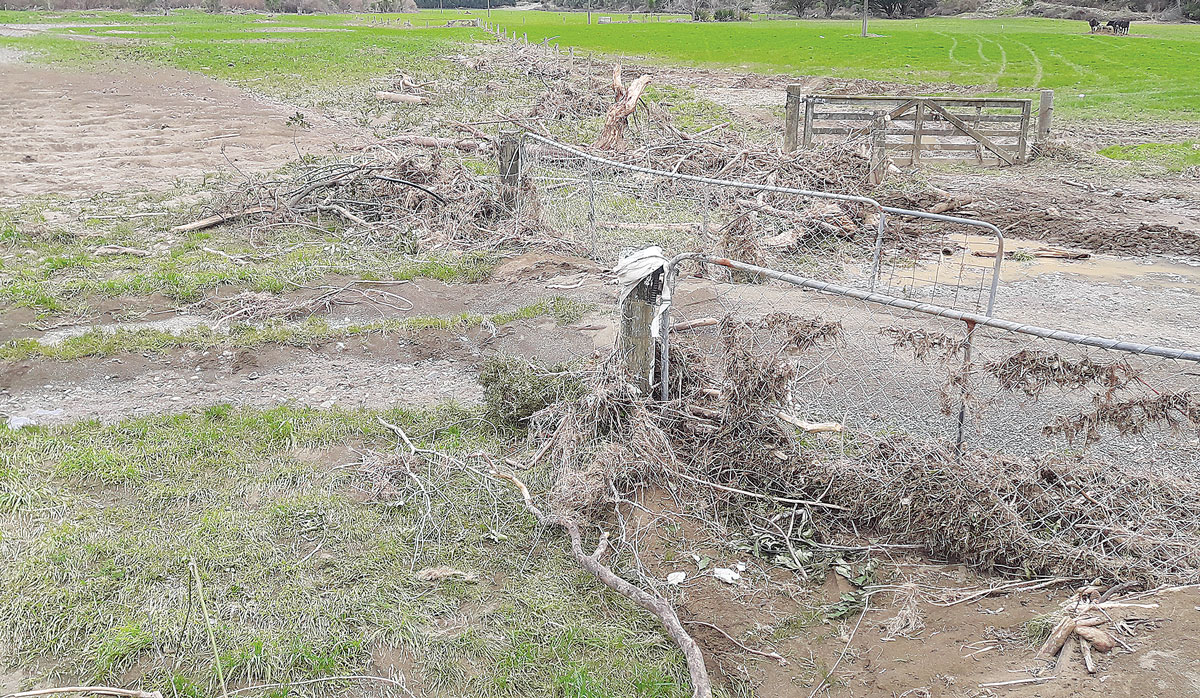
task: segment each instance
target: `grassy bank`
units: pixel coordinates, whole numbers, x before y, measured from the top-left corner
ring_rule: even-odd
[[[480,415],[453,405],[425,411],[322,411],[287,407],[263,411],[216,406],[197,413],[129,420],[108,426],[88,422],[62,427],[0,432],[0,617],[1,659],[59,683],[128,683],[186,698],[219,695],[218,665],[232,689],[269,684],[249,695],[285,697],[296,692],[281,684],[357,674],[392,677],[418,695],[684,696],[682,660],[648,616],[606,592],[571,560],[562,541],[537,529],[504,488],[490,489],[466,471],[415,463],[411,475],[393,449],[395,438],[375,417],[403,426],[415,440],[449,452],[499,451],[504,445]],[[337,681],[306,685],[303,693],[364,695],[381,684]],[[194,562],[203,586],[206,620],[188,563]],[[426,571],[441,564],[462,572],[442,578]],[[210,645],[205,628],[212,628],[217,652]]]

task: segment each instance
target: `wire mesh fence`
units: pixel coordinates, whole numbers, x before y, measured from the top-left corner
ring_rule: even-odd
[[[867,197],[692,175],[606,158],[529,133],[516,150],[519,215],[536,214],[540,221],[602,262],[613,263],[629,251],[655,245],[686,258],[672,296],[672,318],[678,322],[730,317],[751,327],[750,342],[791,344],[798,370],[789,407],[804,422],[840,424],[866,433],[907,435],[950,450],[982,449],[1013,458],[1078,457],[1137,461],[1146,467],[1196,471],[1200,468],[1200,352],[1148,347],[1004,321],[994,314],[1004,247],[1003,235],[987,222],[884,206]],[[703,322],[692,337],[715,343],[718,329]]]
[[[680,328],[703,317],[732,318],[752,329],[751,343],[787,347],[797,370],[788,411],[808,424],[835,423],[859,432],[878,435],[899,434],[951,451],[984,450],[1012,459],[1083,458],[1134,463],[1151,470],[1200,473],[1200,352],[1140,345],[1029,326],[901,298],[865,292],[723,260],[708,258],[680,262],[680,275],[673,294],[672,319]],[[695,277],[694,267],[732,265],[745,272],[770,271],[775,279],[761,274],[755,283],[721,283]],[[720,325],[688,330],[692,341],[715,341]]]
[[[501,166],[501,172],[519,172],[521,194],[516,203],[519,216],[535,213],[541,222],[600,261],[614,264],[624,251],[657,244],[669,254],[716,251],[732,258],[761,263],[767,261],[793,272],[836,279],[853,286],[936,302],[960,309],[989,313],[993,310],[1003,253],[1003,236],[996,227],[984,221],[884,206],[870,197],[780,186],[774,183],[733,180],[679,173],[689,153],[676,160],[675,171],[612,160],[533,134],[523,134],[514,167]],[[806,151],[793,157],[817,157]]]

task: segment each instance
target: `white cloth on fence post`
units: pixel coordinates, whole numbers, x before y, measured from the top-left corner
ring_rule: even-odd
[[[621,287],[618,304],[622,306],[631,291],[644,280],[660,270],[665,275],[669,261],[660,246],[650,246],[624,255],[613,270]],[[653,320],[651,324],[651,336],[657,339],[660,335],[661,318],[670,305],[670,289],[664,278],[663,289],[655,309]]]

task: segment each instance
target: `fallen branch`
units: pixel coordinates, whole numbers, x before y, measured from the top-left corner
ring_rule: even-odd
[[[982,683],[978,686],[982,688],[1011,686],[1035,683],[1040,683],[1057,678],[1057,676],[1046,676],[1044,677],[1035,677],[999,682]]]
[[[393,144],[403,144],[429,148],[451,148],[467,152],[482,150],[490,146],[490,143],[482,140],[443,138],[410,134],[402,134],[387,139],[384,143]]]
[[[110,256],[129,255],[141,257],[149,257],[151,253],[147,250],[136,248],[122,246],[113,244],[99,246],[92,251],[95,256]]]
[[[676,471],[670,471],[675,475],[689,481],[723,491],[785,504],[819,507],[841,511],[849,511],[846,507],[819,501],[781,497],[753,492],[701,479]]]
[[[800,429],[808,433],[833,432],[841,432],[845,429],[842,424],[834,422],[811,423],[781,411],[776,416],[783,421]]]
[[[232,214],[218,214],[200,219],[191,223],[181,225],[172,228],[170,232],[190,232],[204,229],[215,226],[228,221],[235,220],[250,215],[265,213],[270,213],[274,211],[273,207],[269,206],[254,206]]]
[[[528,489],[522,481],[511,474],[493,470],[490,474],[496,478],[510,482],[519,490],[526,508],[542,525],[562,527],[569,536],[572,553],[580,565],[607,586],[634,602],[657,617],[668,634],[684,654],[688,666],[693,692],[693,698],[711,698],[711,684],[701,651],[693,638],[687,633],[670,603],[665,599],[651,594],[627,581],[599,561],[607,547],[608,533],[602,534],[596,549],[590,556],[582,549],[582,537],[577,524],[574,520],[548,515],[535,505]]]
[[[705,317],[692,320],[677,322],[672,324],[670,330],[673,332],[685,331],[694,329],[719,325],[720,319],[713,317]]]
[[[1083,636],[1079,636],[1078,639],[1079,646],[1084,660],[1086,670],[1090,674],[1096,673],[1096,666],[1091,651],[1091,647],[1088,642]]]
[[[392,92],[379,91],[374,94],[377,100],[388,102],[417,105],[424,104],[428,101],[425,97]]]
[[[707,627],[714,630],[719,633],[740,649],[748,653],[777,661],[780,667],[787,666],[788,662],[784,657],[775,652],[765,652],[753,649],[745,645],[714,624],[702,621],[688,620],[682,623],[693,625],[699,625]]]
[[[1010,258],[1019,253],[1038,258],[1065,259],[1072,260],[1087,259],[1091,257],[1091,253],[1084,251],[1046,247],[1042,247],[1034,250],[1011,250],[1005,252],[1005,256]],[[977,250],[972,252],[972,256],[991,258],[996,257],[996,250]]]
[[[956,210],[975,202],[977,198],[968,196],[962,197],[952,197],[933,206],[928,210],[929,213],[940,214]]]
[[[1063,618],[1053,629],[1035,656],[1037,658],[1048,659],[1057,655],[1063,646],[1076,630],[1076,623],[1075,619],[1069,618]]]

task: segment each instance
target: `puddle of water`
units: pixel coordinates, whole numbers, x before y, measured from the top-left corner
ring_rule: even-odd
[[[162,320],[106,324],[102,325],[82,325],[60,328],[46,332],[40,339],[43,344],[56,345],[68,339],[82,335],[93,330],[112,333],[121,330],[155,330],[179,334],[189,329],[211,324],[210,320],[202,316],[177,315]],[[227,332],[227,325],[219,329]]]
[[[1051,245],[1043,241],[1009,238],[1005,240],[1005,252],[1015,252],[1018,258],[1006,257],[1001,267],[1001,282],[1015,282],[1052,274],[1070,274],[1085,280],[1113,284],[1132,282],[1147,288],[1200,288],[1200,263],[1188,263],[1159,257],[1136,259],[1093,254],[1088,258],[1075,260],[1032,256],[1039,249],[1069,249]],[[993,257],[976,256],[976,252],[995,254],[997,241],[991,236],[956,234],[948,236],[947,252],[938,259],[928,259],[897,273],[906,280],[930,283],[947,283],[957,279],[989,279],[995,261]]]

